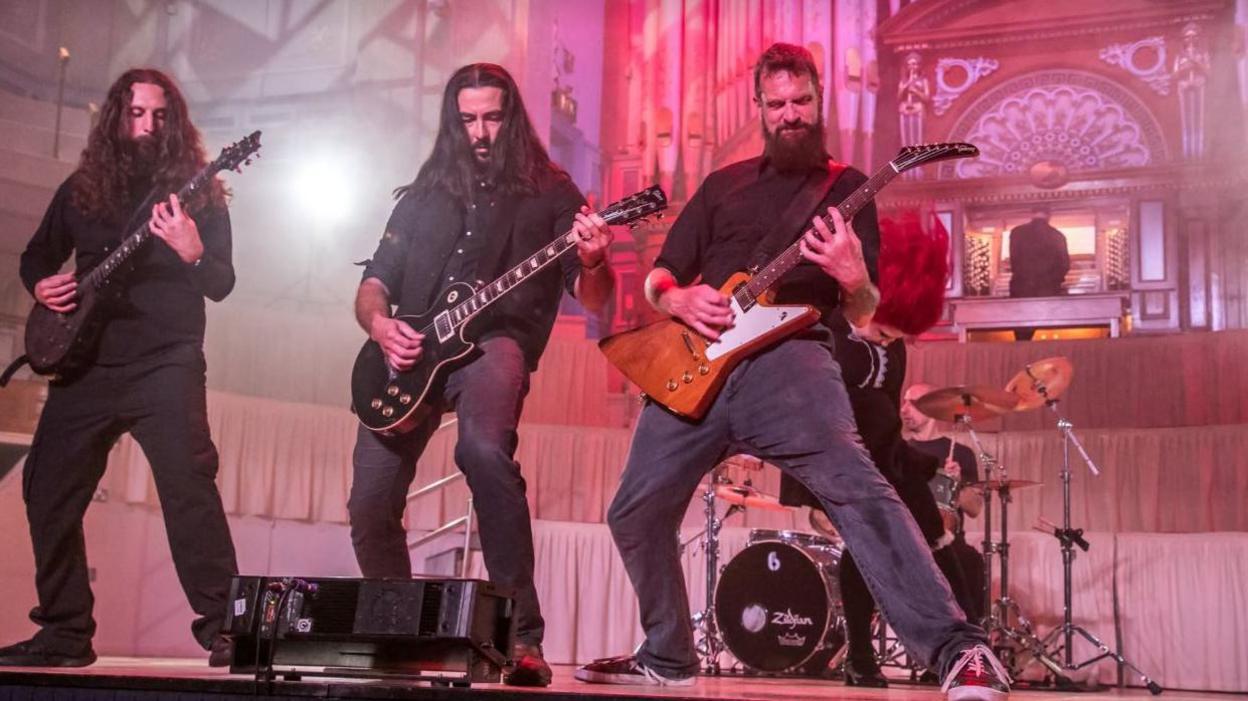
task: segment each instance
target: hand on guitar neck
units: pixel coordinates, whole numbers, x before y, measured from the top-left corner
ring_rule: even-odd
[[[75,273],[70,272],[51,275],[40,280],[34,286],[34,296],[38,302],[54,312],[61,313],[67,313],[72,311],[76,308],[77,284]]]
[[[878,295],[871,282],[863,255],[861,241],[850,223],[846,221],[835,207],[828,207],[827,212],[834,225],[832,230],[820,215],[813,218],[813,228],[807,230],[799,241],[799,250],[803,258],[818,265],[823,272],[837,281],[842,289],[842,311],[851,324],[859,327],[866,326],[874,313]]]

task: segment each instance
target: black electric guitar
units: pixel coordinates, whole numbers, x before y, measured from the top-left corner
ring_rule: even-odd
[[[441,379],[475,348],[475,344],[463,336],[466,325],[493,302],[539,271],[554,263],[560,255],[575,246],[578,236],[574,231],[569,231],[536,252],[494,281],[477,289],[466,283],[454,283],[443,290],[438,301],[425,313],[396,317],[424,335],[422,357],[412,369],[400,372],[390,367],[379,344],[371,340],[365,343],[356,359],[352,375],[353,408],[361,423],[369,429],[388,434],[405,433],[420,424],[435,408],[429,395],[436,382]],[[660,186],[653,186],[608,206],[598,214],[610,225],[628,224],[667,208],[666,198]]]
[[[4,374],[6,380],[25,360],[36,373],[63,377],[84,365],[93,349],[106,317],[106,305],[101,304],[106,294],[114,290],[128,268],[125,264],[151,236],[150,215],[101,262],[78,279],[76,307],[68,313],[55,312],[42,304],[36,303],[27,319],[25,331],[25,355],[14,362]],[[223,149],[217,159],[203,167],[177,192],[180,202],[193,203],[199,199],[194,196],[222,170],[238,170],[249,163],[260,147],[260,130],[255,132]]]

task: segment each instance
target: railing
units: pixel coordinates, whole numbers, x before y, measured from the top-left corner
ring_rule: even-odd
[[[408,541],[407,545],[410,550],[421,546],[454,531],[462,525],[464,529],[463,555],[460,576],[467,578],[469,570],[472,532],[473,528],[473,500],[470,494],[467,500],[465,515],[450,520],[426,534]],[[455,472],[409,492],[406,498],[408,502],[443,489],[464,477],[463,472]],[[457,418],[451,418],[439,426],[435,433],[443,430],[456,423]]]

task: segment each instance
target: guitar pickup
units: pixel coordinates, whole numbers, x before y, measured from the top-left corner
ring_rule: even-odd
[[[686,331],[682,331],[681,336],[683,341],[694,360],[696,361],[701,360],[693,344],[690,334]]]

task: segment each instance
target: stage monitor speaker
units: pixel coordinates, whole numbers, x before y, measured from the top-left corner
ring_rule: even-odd
[[[477,682],[498,682],[512,646],[512,594],[484,580],[443,578],[378,579],[235,576],[232,583],[225,630],[234,640],[231,672],[252,673],[268,668],[284,676],[312,674],[422,679],[459,686]]]

